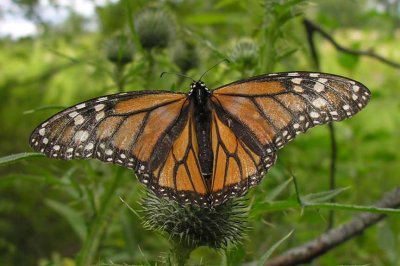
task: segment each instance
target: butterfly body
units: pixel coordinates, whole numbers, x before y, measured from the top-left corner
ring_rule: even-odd
[[[75,105],[55,115],[37,127],[31,135],[30,144],[37,151],[45,153],[49,157],[58,159],[93,158],[121,165],[134,170],[140,181],[159,196],[168,197],[182,203],[190,203],[205,207],[218,205],[233,197],[237,197],[247,192],[249,188],[257,184],[276,161],[277,151],[299,134],[314,126],[345,119],[352,116],[366,106],[370,97],[370,91],[362,84],[350,79],[330,74],[310,72],[285,72],[259,76],[237,81],[210,91],[202,81],[192,82],[189,93],[176,93],[164,91],[148,91],[121,93],[97,98]]]
[[[193,116],[195,120],[194,126],[196,131],[197,141],[199,148],[199,161],[202,174],[206,182],[207,186],[209,186],[212,174],[213,160],[213,155],[211,145],[211,138],[210,140],[211,132],[211,109],[209,101],[210,101],[211,93],[202,81],[193,82],[190,86],[191,90],[188,97],[192,100],[194,106],[193,111]]]

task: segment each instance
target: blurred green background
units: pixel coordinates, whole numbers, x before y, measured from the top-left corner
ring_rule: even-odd
[[[79,1],[5,0],[0,6],[0,156],[32,151],[28,144],[29,135],[38,124],[63,108],[91,98],[123,91],[154,89],[187,91],[190,81],[171,75],[159,78],[161,71],[184,73],[196,79],[207,69],[225,57],[233,61],[213,69],[203,80],[212,88],[248,76],[271,72],[301,70],[316,71],[307,42],[303,19],[308,19],[325,30],[343,46],[353,49],[370,50],[400,64],[400,2],[385,0],[333,0],[315,1],[287,0],[244,1],[236,0],[200,1],[189,0]],[[75,265],[77,253],[92,252],[95,265],[155,264],[165,262],[171,245],[158,233],[144,230],[140,216],[140,200],[144,190],[130,170],[92,160],[57,161],[42,157],[26,159],[0,167],[0,265]],[[322,71],[350,77],[363,83],[372,90],[372,99],[369,105],[355,117],[335,125],[338,150],[337,155],[336,183],[337,188],[348,188],[336,197],[336,202],[369,206],[399,184],[400,111],[400,70],[371,58],[340,53],[321,36],[315,35]],[[291,208],[275,211],[267,204],[276,201],[293,201],[295,196],[290,173],[295,173],[301,195],[328,191],[331,146],[328,127],[322,125],[300,136],[279,152],[277,163],[260,185],[245,196],[254,204],[265,205],[249,215],[249,229],[242,245],[220,252],[205,247],[194,250],[190,260],[191,264],[238,265],[257,261],[271,246],[293,230],[292,236],[280,246],[276,254],[316,237],[327,229],[329,210]],[[400,265],[400,225],[398,216],[394,215],[314,261],[315,265],[359,264],[364,265]],[[334,224],[339,225],[358,213],[348,211],[334,211]],[[94,252],[87,244],[87,239],[96,241]],[[127,205],[139,212],[135,214]]]

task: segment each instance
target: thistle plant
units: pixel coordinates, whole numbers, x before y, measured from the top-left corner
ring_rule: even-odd
[[[232,62],[236,65],[237,69],[244,71],[255,68],[258,63],[259,55],[259,48],[256,42],[249,38],[243,38],[232,43],[229,49],[228,55]],[[244,74],[250,74],[248,73],[241,73]]]
[[[202,208],[192,205],[183,205],[165,198],[160,198],[148,191],[142,202],[143,210],[143,219],[145,228],[155,231],[160,232],[170,240],[172,248],[171,251],[176,261],[180,265],[184,265],[185,261],[189,258],[191,251],[200,246],[207,246],[214,249],[221,249],[225,248],[229,245],[236,245],[240,243],[247,228],[246,224],[247,216],[247,206],[243,199],[235,199],[213,208]]]
[[[135,50],[135,48],[130,38],[125,35],[121,34],[117,35],[108,41],[106,45],[106,55],[108,60],[114,65],[114,69],[113,78],[120,92],[122,92],[125,84],[125,79],[124,75],[125,71],[125,66],[133,61]]]
[[[192,69],[196,68],[199,64],[200,59],[199,56],[198,52],[195,45],[193,43],[184,41],[186,42],[179,42],[175,44],[172,50],[172,59],[175,64],[179,67],[182,73],[185,73],[191,69]]]
[[[148,62],[148,66],[146,75],[148,84],[152,78],[154,66],[154,59],[153,50],[157,48],[165,48],[169,46],[175,35],[175,25],[170,14],[165,11],[158,9],[153,8],[145,9],[138,14],[135,19],[135,29],[140,43],[146,53],[145,54]]]
[[[166,12],[162,10],[156,9],[146,9],[138,14],[135,20],[135,28],[139,38],[140,43],[145,50],[151,50],[155,48],[166,48],[171,42],[175,34],[175,29],[174,24],[170,15]]]
[[[134,57],[135,49],[133,44],[130,38],[123,34],[119,34],[109,40],[106,44],[106,55],[108,60],[113,63],[119,65],[125,65],[132,62]]]

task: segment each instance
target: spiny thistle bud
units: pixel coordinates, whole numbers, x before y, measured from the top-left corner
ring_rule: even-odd
[[[233,62],[237,64],[240,68],[252,68],[257,64],[259,55],[259,50],[258,46],[254,40],[247,38],[243,38],[233,43],[230,48],[228,55]]]
[[[126,36],[121,34],[114,37],[110,40],[108,42],[106,45],[106,53],[108,60],[115,64],[120,65],[124,65],[129,63],[132,62],[134,55],[135,50],[132,41]]]
[[[199,58],[197,50],[194,44],[189,42],[178,42],[173,48],[172,53],[172,57],[174,62],[181,70],[184,73],[191,69],[196,68],[199,64]]]
[[[244,231],[248,228],[246,227],[247,213],[247,207],[243,199],[236,199],[213,208],[202,208],[192,205],[181,205],[173,201],[163,198],[159,198],[149,191],[143,201],[144,226],[149,229],[159,231],[166,233],[169,238],[183,246],[195,248],[201,246],[207,246],[213,248],[223,248],[230,244],[239,244],[244,236]]]
[[[164,11],[156,9],[146,9],[137,16],[135,20],[135,27],[141,44],[144,49],[149,50],[156,48],[163,48],[167,47],[173,38],[175,33],[174,24],[169,14]]]

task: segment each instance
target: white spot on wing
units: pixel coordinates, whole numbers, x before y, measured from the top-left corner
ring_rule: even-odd
[[[93,149],[94,145],[91,141],[90,143],[87,144],[85,148],[86,150],[90,150]]]
[[[86,105],[87,104],[84,103],[76,105],[76,107],[77,109],[81,109],[85,107]]]
[[[75,125],[79,125],[83,123],[84,121],[84,119],[82,115],[79,115],[74,118],[74,123]]]
[[[78,112],[75,111],[68,114],[71,118],[73,118],[78,115]]]
[[[337,116],[339,114],[335,111],[331,111],[330,114],[334,116]]]
[[[104,111],[97,113],[95,117],[96,121],[98,121],[105,117],[105,115]]]
[[[102,111],[100,110],[104,109],[105,105],[103,104],[99,104],[95,106],[95,111]]]
[[[295,72],[291,72],[291,73],[286,74],[289,76],[299,76],[299,73]]]
[[[310,111],[310,116],[313,118],[318,118],[320,116],[319,113],[312,111],[311,113]]]
[[[312,77],[317,77],[321,74],[317,73],[310,73],[309,76]]]
[[[45,132],[45,128],[41,128],[39,131],[39,135],[44,136]]]
[[[100,102],[105,101],[109,98],[107,97],[101,97],[97,99],[97,102]]]
[[[327,105],[327,101],[325,99],[321,98],[316,98],[312,103],[315,107],[320,108],[325,107]]]
[[[301,78],[294,78],[290,80],[292,81],[291,82],[295,84],[300,84],[302,80]]]
[[[300,93],[304,92],[304,89],[300,86],[294,86],[293,89],[295,92],[299,92]]]
[[[320,83],[316,83],[313,88],[314,90],[318,92],[322,92],[325,88],[325,87],[324,85]]]
[[[79,131],[77,131],[74,137],[75,141],[79,141],[81,142],[86,141],[89,136],[89,133],[87,131],[81,130]]]

